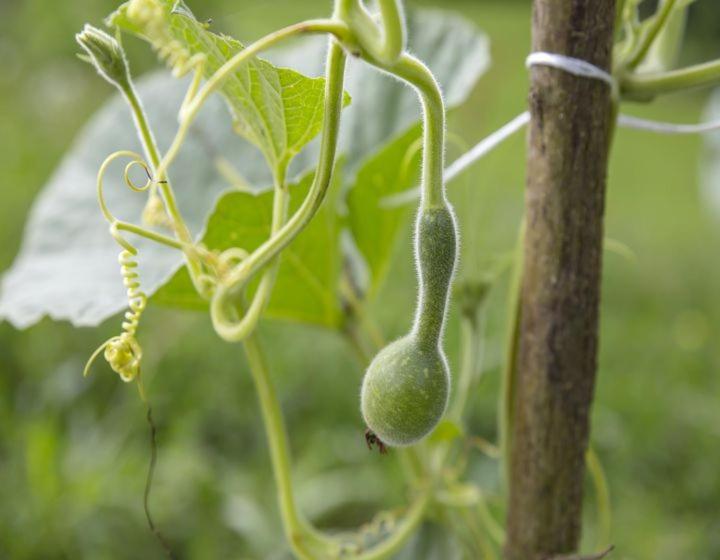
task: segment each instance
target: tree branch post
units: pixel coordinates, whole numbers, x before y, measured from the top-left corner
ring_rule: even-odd
[[[596,371],[605,185],[613,115],[610,87],[601,81],[575,76],[556,68],[536,66],[531,69],[530,109],[531,117],[528,139],[524,265],[520,304],[520,326],[510,446],[510,489],[505,559],[510,560],[537,560],[576,551],[580,536],[585,451],[588,443],[589,421]],[[533,50],[561,54],[584,60],[606,70],[610,69],[616,0],[534,0],[532,25]]]

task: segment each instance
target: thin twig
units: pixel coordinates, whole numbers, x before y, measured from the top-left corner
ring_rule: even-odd
[[[152,518],[149,507],[149,500],[157,458],[156,427],[152,417],[152,410],[149,404],[147,406],[147,416],[146,416],[150,431],[150,439],[151,453],[143,499],[143,505],[149,528],[155,536],[163,548],[168,558],[172,560],[175,558],[169,544],[161,532],[155,525]]]

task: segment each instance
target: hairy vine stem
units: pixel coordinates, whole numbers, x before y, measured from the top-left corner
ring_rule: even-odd
[[[343,549],[343,540],[320,533],[302,516],[296,504],[291,475],[291,461],[288,438],[282,413],[265,357],[255,333],[251,334],[243,340],[243,345],[258,396],[269,445],[273,471],[278,492],[278,499],[286,535],[295,553],[302,558],[317,560],[336,557]],[[356,560],[382,560],[397,551],[412,533],[422,519],[430,498],[430,488],[428,486],[419,492],[412,502],[401,522],[396,527],[391,536],[369,549],[356,554],[348,553],[347,557]]]
[[[161,161],[160,152],[155,138],[152,132],[146,115],[132,82],[129,78],[125,83],[121,84],[120,89],[129,104],[137,130],[145,152],[148,157],[157,180],[156,184],[160,190],[165,209],[169,215],[174,232],[180,242],[179,248],[183,250],[187,267],[195,288],[202,294],[207,294],[200,279],[202,273],[201,266],[192,250],[187,250],[193,243],[192,237],[180,210],[172,187],[168,178],[159,179],[159,168]],[[134,233],[138,233],[137,228]]]
[[[212,93],[218,90],[229,77],[243,64],[263,51],[289,38],[304,34],[330,34],[342,39],[348,36],[348,27],[343,23],[333,19],[321,19],[319,20],[310,20],[295,24],[269,34],[253,43],[238,53],[220,67],[211,78],[207,80],[203,86],[196,91],[199,85],[199,73],[196,69],[196,77],[180,112],[180,126],[170,147],[158,166],[157,173],[159,179],[164,179],[170,165],[177,155],[192,124],[202,106]]]
[[[293,216],[278,229],[250,255],[242,261],[221,280],[211,302],[211,314],[214,326],[219,335],[227,341],[240,341],[250,333],[248,326],[255,323],[259,317],[260,310],[253,311],[250,315],[238,322],[229,315],[228,301],[242,291],[252,275],[270,262],[294,239],[311,220],[319,208],[331,183],[338,140],[343,91],[345,63],[346,57],[340,45],[331,39],[328,54],[326,76],[325,109],[319,158],[313,182],[305,199]]]

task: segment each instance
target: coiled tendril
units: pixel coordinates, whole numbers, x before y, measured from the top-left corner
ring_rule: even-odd
[[[126,165],[123,176],[126,185],[134,192],[145,192],[154,185],[149,166],[138,153],[127,151],[119,151],[110,155],[101,165],[97,179],[97,194],[100,207],[104,217],[110,224],[110,234],[122,248],[119,257],[120,269],[127,295],[129,309],[125,312],[122,324],[123,333],[107,340],[91,355],[82,374],[87,375],[96,358],[102,353],[106,361],[124,382],[130,382],[139,377],[142,354],[142,349],[136,338],[136,334],[140,319],[147,303],[147,296],[141,289],[137,258],[138,251],[121,233],[118,227],[119,221],[110,212],[105,201],[103,191],[103,179],[108,166],[115,160],[122,157],[130,158],[130,162]],[[130,173],[134,166],[141,166],[148,179],[142,186],[133,182]]]

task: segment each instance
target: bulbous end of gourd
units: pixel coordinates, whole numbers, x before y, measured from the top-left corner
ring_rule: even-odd
[[[379,352],[369,366],[364,378],[361,391],[361,410],[366,424],[384,444],[397,447],[412,445],[430,433],[436,426],[446,410],[449,394],[450,376],[446,358],[437,345],[421,345],[416,337],[411,334],[392,343]]]

